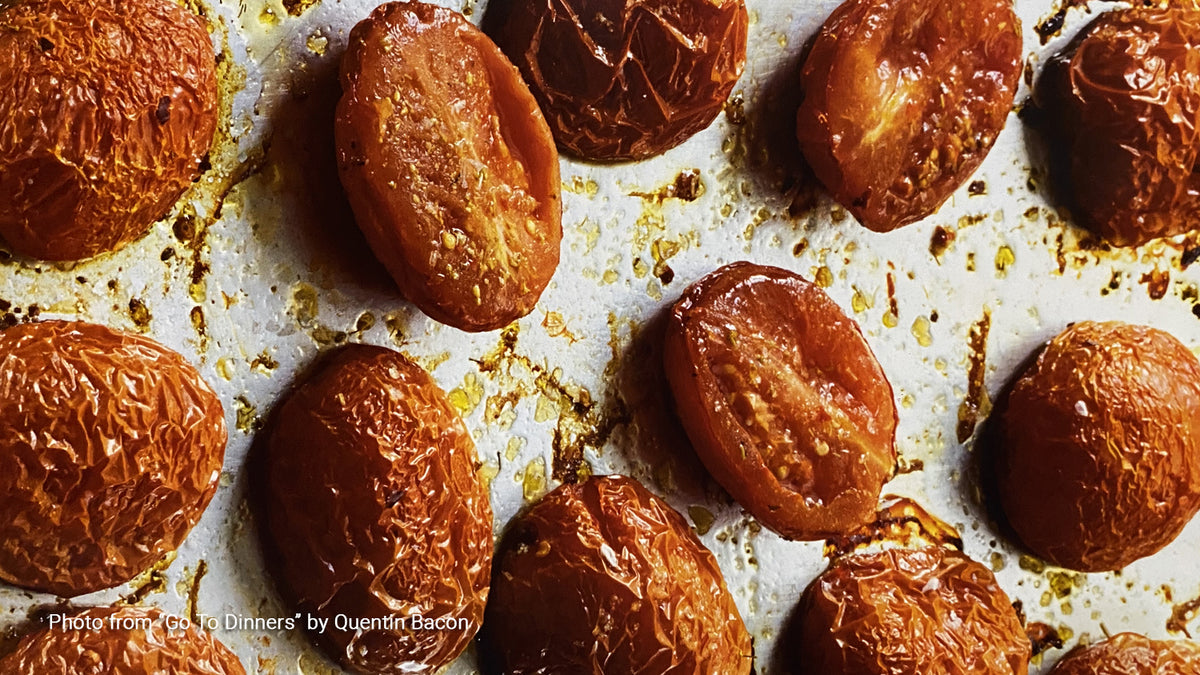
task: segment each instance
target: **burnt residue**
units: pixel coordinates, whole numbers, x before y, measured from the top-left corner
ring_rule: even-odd
[[[1170,283],[1170,275],[1168,271],[1156,268],[1140,277],[1140,283],[1147,285],[1147,292],[1150,298],[1154,300],[1162,299],[1166,294],[1169,289]]]
[[[990,413],[991,403],[985,386],[986,370],[987,344],[991,323],[991,309],[985,308],[982,318],[971,326],[968,336],[968,392],[958,411],[957,439],[960,444],[966,442],[973,434],[978,420]]]
[[[894,272],[889,271],[886,276],[886,280],[889,311],[892,317],[898,319],[899,315],[898,306],[898,300],[896,294],[896,284]]]
[[[130,318],[139,331],[144,333],[148,331],[152,318],[151,312],[142,300],[138,298],[131,298],[128,304]]]
[[[961,535],[953,527],[931,514],[918,503],[908,498],[889,495],[883,498],[875,519],[872,523],[848,534],[826,540],[824,550],[827,557],[834,558],[846,555],[880,542],[896,543],[908,548],[932,545],[952,548],[961,551],[963,546]]]
[[[942,256],[953,242],[956,236],[954,232],[939,225],[935,227],[931,237],[929,249],[931,254],[940,265]]]
[[[987,186],[985,181],[981,180],[975,180],[970,183],[968,187],[968,194],[971,196],[979,196],[987,194]]]
[[[299,16],[312,7],[319,4],[320,0],[282,0],[282,4],[290,16]]]
[[[544,398],[557,417],[552,440],[553,457],[551,474],[556,481],[573,484],[588,472],[584,454],[586,449],[597,451],[603,448],[615,430],[629,421],[629,413],[620,397],[613,391],[607,391],[601,400],[597,400],[587,389],[566,381],[561,369],[552,367],[547,363],[537,363],[517,351],[519,325],[515,323],[503,330],[497,346],[475,362],[480,372],[499,382],[502,392],[488,398],[485,405],[485,418],[498,419],[524,397],[537,396]]]
[[[1180,265],[1182,270],[1186,270],[1200,258],[1200,246],[1193,242],[1188,242],[1185,249],[1181,255]]]
[[[668,199],[677,199],[687,202],[694,201],[704,194],[705,186],[699,169],[692,168],[680,171],[673,181],[652,192],[634,192],[628,193],[632,196],[654,201],[660,203]]]
[[[1167,622],[1166,627],[1169,632],[1174,633],[1181,633],[1191,640],[1192,635],[1188,627],[1188,623],[1197,617],[1197,613],[1200,608],[1200,596],[1194,599],[1173,606],[1171,615]]]
[[[203,577],[207,574],[208,568],[207,562],[201,559],[198,563],[189,586],[186,602],[187,614],[193,625],[200,625],[198,605],[200,587]]]
[[[1040,622],[1033,622],[1026,625],[1025,629],[1033,650],[1031,655],[1035,657],[1051,649],[1062,649],[1064,641],[1055,628]]]

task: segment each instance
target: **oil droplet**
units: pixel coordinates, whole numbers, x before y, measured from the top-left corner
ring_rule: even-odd
[[[822,288],[827,288],[833,286],[833,276],[831,270],[826,266],[821,266],[816,270],[815,277],[815,283]]]
[[[482,401],[484,392],[482,384],[475,373],[467,373],[462,386],[449,392],[448,397],[451,404],[462,414],[468,414],[476,408]]]
[[[555,418],[558,412],[558,407],[548,398],[543,394],[538,397],[534,418],[537,423],[545,422]]]
[[[523,482],[523,496],[526,501],[532,501],[540,497],[545,493],[546,485],[546,467],[544,458],[538,457],[530,462],[525,468]]]
[[[862,313],[874,306],[874,298],[865,294],[855,286],[852,298],[852,308],[855,313]]]
[[[991,568],[995,572],[999,572],[1006,568],[1006,561],[1002,554],[997,552],[993,552],[990,557]]]
[[[1011,265],[1015,263],[1015,253],[1011,247],[1004,245],[998,249],[995,260],[995,267],[999,276],[1004,276]]]
[[[895,328],[898,324],[898,316],[890,310],[885,312],[882,318],[883,325],[888,328]]]
[[[318,33],[312,35],[307,38],[306,43],[307,48],[313,53],[318,56],[324,56],[328,45],[328,39]]]
[[[231,380],[234,374],[234,366],[230,359],[222,357],[217,362],[216,369],[219,375],[220,376],[227,381]]]
[[[928,318],[924,316],[918,316],[913,322],[911,330],[912,335],[916,338],[919,345],[923,347],[927,347],[931,346],[933,341],[930,322]]]
[[[515,461],[520,451],[525,446],[525,438],[513,436],[507,443],[504,458],[510,462]]]
[[[483,464],[478,471],[479,476],[484,482],[486,486],[490,488],[491,484],[498,475],[500,468],[496,462],[490,461]]]

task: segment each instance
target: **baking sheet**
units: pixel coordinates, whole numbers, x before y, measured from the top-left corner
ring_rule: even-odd
[[[934,217],[884,236],[867,231],[796,173],[790,133],[800,51],[838,2],[747,0],[751,13],[748,68],[727,109],[710,128],[660,157],[634,164],[599,166],[564,159],[564,240],[559,270],[534,313],[505,330],[474,336],[438,325],[401,300],[358,234],[336,178],[331,133],[338,61],[350,28],[378,3],[360,0],[188,0],[209,19],[220,54],[225,108],[210,171],[171,216],[123,251],[81,264],[55,265],[0,256],[0,322],[55,317],[84,319],[149,334],[194,361],[225,403],[230,439],[220,491],[178,554],[125,587],[76,598],[77,606],[127,601],[192,616],[287,616],[264,572],[246,496],[255,489],[241,469],[254,432],[293,379],[320,351],[351,340],[401,349],[429,369],[467,420],[490,483],[498,533],[521,508],[555,485],[555,464],[580,453],[592,472],[632,474],[690,518],[717,557],[756,645],[756,672],[771,674],[777,637],[805,585],[826,565],[820,543],[787,542],[756,525],[706,477],[669,412],[658,364],[660,313],[693,281],[726,262],[743,259],[790,268],[817,282],[861,325],[895,390],[900,412],[897,444],[904,472],[884,492],[911,497],[960,531],[968,554],[990,566],[1029,619],[1057,628],[1068,646],[1128,629],[1163,638],[1200,632],[1200,521],[1194,522],[1169,548],[1118,573],[1084,575],[1041,566],[990,527],[969,469],[973,442],[959,442],[960,412],[966,399],[984,406],[1032,349],[1076,319],[1119,319],[1162,327],[1193,347],[1200,345],[1199,273],[1182,265],[1183,240],[1156,242],[1139,249],[1107,250],[1068,225],[1048,200],[1036,153],[1015,113],[980,171]],[[242,631],[214,630],[252,673],[339,673],[299,631]],[[1031,73],[1094,13],[1116,3],[1066,10],[1064,34],[1043,45],[1033,26],[1061,8],[1018,0]],[[0,625],[11,639],[56,598],[0,587]],[[693,202],[667,197],[664,188],[694,169],[704,190]],[[443,3],[479,21],[485,2]],[[470,651],[445,672],[476,673]],[[1032,671],[1044,673],[1063,651],[1053,650]],[[983,374],[982,389],[970,383],[972,363]]]

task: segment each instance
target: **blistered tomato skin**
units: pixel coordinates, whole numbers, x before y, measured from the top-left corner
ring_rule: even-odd
[[[637,673],[641,675],[708,673],[747,675],[752,667],[752,643],[714,558],[693,533],[683,517],[632,479],[620,476],[592,477],[576,485],[564,484],[547,495],[513,525],[502,546],[481,643],[486,673],[510,675]]]
[[[283,593],[301,611],[330,620],[329,628],[316,636],[331,656],[358,674],[431,673],[457,658],[481,624],[488,591],[493,547],[492,516],[488,492],[476,473],[475,445],[444,394],[426,372],[395,351],[356,344],[339,350],[287,399],[273,420],[267,447],[267,535]],[[418,629],[408,625],[337,629],[334,619],[340,614],[358,619],[410,619],[417,614],[427,621],[454,622],[451,629]]]
[[[1153,328],[1120,323],[1080,322],[1054,338],[1013,384],[1002,413],[997,467],[999,499],[1005,516],[1021,541],[1036,554],[1057,565],[1086,572],[1118,570],[1136,560],[1155,553],[1173,540],[1200,508],[1200,360],[1173,336]]]
[[[1200,675],[1200,645],[1182,640],[1163,641],[1150,639],[1134,633],[1122,633],[1092,645],[1076,647],[1056,664],[1050,675]]]
[[[844,533],[870,522],[875,513],[880,490],[892,472],[896,458],[894,440],[897,417],[891,386],[857,326],[819,287],[786,270],[743,262],[725,266],[690,286],[675,305],[668,321],[664,350],[665,368],[680,419],[700,458],[716,480],[762,524],[789,539],[820,539]]]
[[[1020,26],[1010,0],[981,0],[974,2],[942,2],[938,0],[846,0],[825,22],[803,67],[800,81],[805,96],[797,116],[797,136],[806,159],[831,194],[865,226],[880,233],[889,231],[931,215],[980,166],[1005,124],[1020,81],[1022,41]]]
[[[487,37],[456,12],[418,2],[384,4],[353,29],[341,72],[343,96],[338,104],[335,131],[340,176],[357,219],[373,251],[394,278],[402,293],[430,317],[466,331],[486,331],[502,327],[531,312],[558,266],[561,237],[561,186],[557,153],[549,128],[519,73]]]
[[[1194,227],[1200,215],[1200,178],[1193,170],[1200,152],[1200,64],[1193,55],[1200,46],[1200,10],[1139,8],[1111,11],[1096,20],[1062,53],[1050,60],[1037,88],[1037,101],[1050,119],[1050,143],[1064,158],[1064,188],[1081,223],[1117,246],[1138,246],[1156,238],[1181,234]]]
[[[485,27],[529,82],[562,150],[582,158],[599,161],[637,160],[657,155],[679,144],[712,123],[743,71],[746,50],[748,17],[743,0],[518,0],[489,4]]]
[[[47,260],[80,260],[119,248],[143,235],[152,223],[163,217],[199,173],[201,161],[210,148],[217,121],[217,87],[215,59],[211,39],[202,20],[172,0],[27,0],[0,5],[0,130],[0,238],[20,254]]]
[[[193,626],[188,628],[168,628],[168,617],[156,608],[121,607],[117,608],[91,608],[70,617],[101,628],[75,629],[47,629],[28,635],[21,640],[15,651],[0,661],[0,671],[8,675],[45,675],[50,672],[74,675],[246,675],[235,654],[208,633]],[[149,630],[137,625],[149,621]]]
[[[204,511],[216,491],[227,439],[221,402],[196,370],[179,355],[147,338],[85,323],[49,321],[15,326],[0,332],[0,580],[23,587],[69,597],[124,583],[178,547]]]
[[[796,644],[804,675],[1026,675],[1032,648],[1013,606],[988,569],[957,551],[932,548],[916,550],[894,549],[876,553],[851,554],[837,560],[808,587],[800,604],[801,638]]]

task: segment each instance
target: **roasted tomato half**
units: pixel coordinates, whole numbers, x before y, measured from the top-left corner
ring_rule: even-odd
[[[673,308],[666,331],[665,368],[679,416],[703,464],[734,498],[764,525],[790,539],[818,539],[847,532],[872,520],[881,488],[895,465],[894,437],[897,418],[891,387],[858,327],[819,287],[784,269],[734,262],[690,286]]]
[[[940,548],[912,550],[894,549],[876,553],[859,553],[839,558],[807,588],[800,605],[801,639],[788,648],[796,650],[803,675],[1026,675],[1032,647],[1013,605],[987,568],[958,552]]]
[[[747,675],[752,667],[751,641],[714,558],[691,530],[682,516],[631,478],[605,475],[555,489],[514,523],[501,548],[482,638],[485,672],[507,675],[532,675],[545,673],[662,675],[680,673]]]
[[[222,406],[215,393],[180,355],[147,338],[85,323],[51,321],[19,325],[0,331],[0,579],[16,585],[69,597],[124,583],[178,547],[201,516],[217,489],[227,436]]]
[[[397,352],[377,347],[353,344],[335,353],[287,399],[271,422],[266,453],[266,538],[283,593],[303,611],[331,621],[328,628],[316,636],[331,656],[356,673],[433,673],[459,656],[480,626],[488,593],[493,546],[492,517],[488,491],[476,472],[475,447],[460,418],[427,372]],[[360,622],[339,629],[334,622],[339,613]]]
[[[217,87],[215,57],[209,33],[201,19],[174,0],[25,0],[0,6],[0,236],[18,253],[47,260],[79,260],[119,248],[144,234],[152,223],[164,216],[198,174],[202,159],[210,148],[217,121]]]
[[[121,607],[88,609],[69,616],[70,620],[79,622],[84,628],[56,627],[32,633],[21,640],[15,651],[0,661],[0,671],[8,675],[46,675],[50,673],[71,675],[246,675],[236,655],[207,632],[196,628],[168,628],[167,616],[155,608]]]
[[[567,152],[590,160],[607,161],[640,159],[656,155],[687,140],[714,120],[741,74],[745,60],[748,18],[744,0],[514,0],[489,4],[485,27],[523,73],[547,116],[559,145]]]
[[[1002,410],[997,475],[1000,503],[1007,520],[1028,549],[1056,565],[1089,572],[1117,570],[1140,558],[1151,555],[1172,541],[1200,508],[1200,362],[1191,350],[1167,333],[1153,328],[1119,323],[1080,322],[1053,339],[1014,383]]]
[[[992,147],[1012,108],[1021,70],[1022,33],[1010,0],[943,1],[939,0],[847,0],[826,20],[802,69],[801,82],[804,98],[798,114],[797,135],[806,158],[823,184],[864,226],[879,232],[889,231],[931,215],[974,172]]]
[[[1117,246],[1139,245],[1158,237],[1177,235],[1194,228],[1200,217],[1200,176],[1194,171],[1200,151],[1200,62],[1193,56],[1200,47],[1200,12],[1195,9],[1136,8],[1107,12],[1085,29],[1064,52],[1051,59],[1037,87],[1037,101],[1048,117],[1051,147],[1062,160],[1058,172],[1063,190],[1080,222]]]
[[[1076,647],[1054,666],[1049,675],[1200,675],[1200,646],[1193,642],[1153,640],[1134,633],[1122,633],[1092,645]]]
[[[454,11],[418,2],[384,4],[352,30],[341,73],[343,96],[337,107],[335,134],[340,175],[358,222],[372,248],[406,296],[432,318],[464,330],[482,331],[500,328],[530,312],[557,268],[562,231],[559,165],[553,136],[519,73],[487,36]]]

